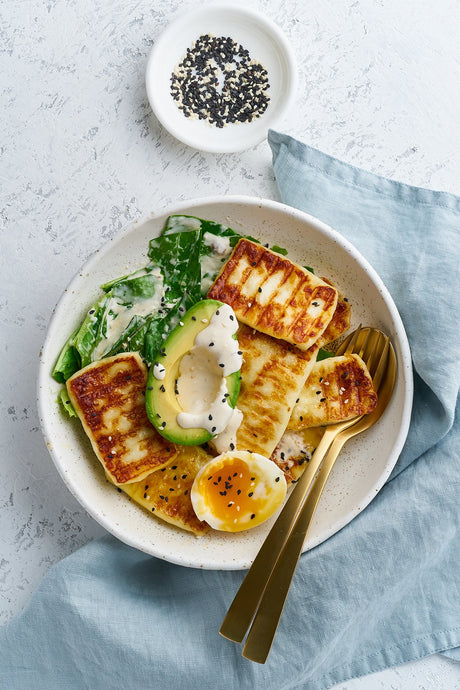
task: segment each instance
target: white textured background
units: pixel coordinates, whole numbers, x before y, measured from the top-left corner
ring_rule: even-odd
[[[0,624],[21,610],[49,566],[102,532],[68,493],[52,465],[38,429],[35,395],[38,355],[52,310],[66,284],[88,256],[127,223],[180,199],[221,194],[252,194],[278,199],[266,142],[242,154],[206,155],[179,144],[155,120],[146,101],[143,79],[147,56],[157,36],[179,9],[196,3],[164,0],[5,0],[0,9],[0,173],[1,281],[0,304],[1,338],[0,557]],[[460,194],[460,2],[454,0],[337,0],[248,0],[245,4],[263,9],[285,32],[295,46],[300,78],[295,106],[278,127],[331,154],[356,165],[408,183]],[[397,690],[452,690],[460,687],[460,666],[437,656],[341,685],[342,690],[389,688]]]

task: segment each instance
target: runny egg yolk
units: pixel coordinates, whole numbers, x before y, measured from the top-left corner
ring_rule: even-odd
[[[192,503],[197,516],[218,530],[236,532],[254,527],[269,518],[281,504],[286,494],[286,485],[284,474],[271,460],[255,453],[236,451],[220,455],[209,462],[196,477],[191,493]]]

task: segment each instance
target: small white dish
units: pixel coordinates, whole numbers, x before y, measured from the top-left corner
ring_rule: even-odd
[[[212,4],[180,15],[166,28],[156,41],[149,58],[146,71],[146,91],[152,109],[161,124],[176,138],[193,148],[207,152],[222,153],[242,151],[259,143],[265,139],[269,128],[273,127],[291,105],[296,87],[296,66],[293,52],[287,39],[274,22],[255,10],[232,4]],[[226,124],[221,129],[205,121],[186,117],[178,107],[171,94],[171,75],[193,43],[204,33],[217,37],[230,37],[248,51],[251,57],[262,64],[268,72],[270,101],[264,113],[251,122]]]
[[[64,292],[55,310],[40,357],[38,392],[39,416],[46,444],[61,476],[69,489],[92,517],[120,540],[149,554],[184,566],[214,569],[244,569],[250,566],[275,518],[250,530],[238,533],[223,533],[212,530],[200,538],[155,518],[108,482],[79,421],[65,417],[56,402],[61,386],[50,375],[61,348],[100,294],[100,285],[118,276],[132,272],[148,263],[147,252],[149,240],[160,234],[169,214],[194,215],[221,223],[266,242],[284,247],[289,251],[289,257],[301,264],[314,266],[316,274],[330,278],[349,299],[352,306],[352,328],[361,323],[379,328],[390,335],[397,354],[398,370],[395,390],[384,416],[370,429],[346,444],[334,468],[318,507],[303,550],[309,549],[327,539],[357,516],[377,494],[391,473],[403,446],[409,428],[413,389],[411,356],[403,324],[391,296],[374,270],[354,247],[337,232],[313,217],[277,202],[242,196],[226,196],[183,202],[142,222],[133,224],[107,243],[89,259]]]

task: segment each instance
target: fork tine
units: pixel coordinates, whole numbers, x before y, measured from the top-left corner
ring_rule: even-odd
[[[383,334],[379,331],[372,331],[372,338],[370,338],[365,349],[366,350],[361,356],[365,362],[368,369],[372,377],[374,373],[375,367],[375,358],[379,351],[380,347],[380,341]]]
[[[374,389],[378,392],[379,388],[388,366],[390,347],[390,340],[388,336],[384,336],[385,340],[385,344],[383,350],[379,359],[376,365],[375,371],[372,377]]]
[[[364,340],[359,347],[359,351],[355,352],[366,362],[366,354],[369,348],[373,337],[373,330],[367,327],[361,331],[364,336]]]
[[[348,337],[342,344],[341,349],[345,348],[342,354],[349,354],[353,352],[359,337],[362,331],[362,324],[360,324],[358,328],[352,333]]]

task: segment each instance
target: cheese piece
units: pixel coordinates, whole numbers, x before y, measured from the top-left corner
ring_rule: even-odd
[[[313,427],[315,428],[301,429],[296,431],[292,430],[286,430],[274,451],[270,459],[277,464],[279,468],[283,471],[288,484],[297,482],[305,469],[320,441],[324,433],[324,427]]]
[[[198,472],[212,457],[200,447],[192,446],[183,446],[178,449],[178,453],[174,459],[168,466],[150,474],[142,480],[120,486],[129,497],[157,517],[177,527],[193,533],[198,536],[204,534],[209,530],[209,526],[206,522],[199,520],[193,509],[190,497],[191,487]]]
[[[337,290],[307,270],[299,266],[288,259],[252,241],[241,239],[210,289],[208,297],[227,303],[232,307],[239,321],[268,335],[285,340],[297,346],[304,351],[308,350],[324,331],[331,320],[337,303]]]
[[[347,298],[344,297],[340,291],[338,291],[338,298],[336,307],[333,316],[326,329],[318,339],[317,343],[320,348],[332,342],[349,329],[351,318],[351,308]],[[328,279],[323,277],[322,280],[331,285],[333,284]]]
[[[346,420],[372,412],[377,403],[377,395],[373,388],[372,380],[363,360],[357,354],[351,354],[329,358],[316,363],[301,393],[299,401],[295,406],[287,429],[298,429],[331,424]]]
[[[283,341],[277,340],[241,324],[238,334],[239,347],[243,354],[242,376],[240,392],[237,405],[243,416],[241,423],[236,433],[236,449],[252,451],[269,457],[279,442],[284,432],[296,402],[316,359],[318,348],[314,345],[307,353]]]
[[[67,380],[67,389],[70,399],[97,456],[112,481],[116,484],[123,484],[139,480],[171,462],[177,454],[177,448],[174,444],[162,438],[148,420],[145,409],[145,390],[147,379],[147,369],[138,353],[124,353],[90,364]]]

